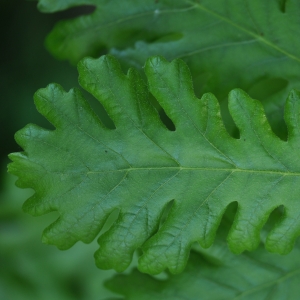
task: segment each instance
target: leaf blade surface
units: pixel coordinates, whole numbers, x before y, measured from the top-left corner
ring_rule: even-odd
[[[223,214],[230,203],[237,201],[239,208],[228,238],[229,246],[234,253],[255,249],[260,242],[259,234],[269,215],[279,205],[285,205],[285,215],[272,230],[266,242],[267,250],[280,253],[289,253],[299,232],[300,221],[297,207],[298,203],[300,167],[297,151],[299,147],[299,92],[292,91],[287,101],[286,120],[291,135],[287,142],[279,139],[272,131],[259,101],[251,99],[247,94],[237,88],[229,94],[229,110],[240,131],[240,139],[234,139],[227,132],[223,124],[217,99],[211,94],[205,94],[200,100],[194,96],[191,76],[185,63],[179,59],[170,63],[161,57],[150,58],[145,66],[149,89],[174,123],[177,130],[171,131],[166,128],[148,99],[148,89],[138,73],[132,69],[125,76],[116,60],[109,55],[96,60],[87,58],[79,64],[80,84],[100,101],[114,122],[117,129],[106,129],[77,89],[66,93],[59,85],[51,85],[36,92],[35,99],[38,110],[57,128],[53,132],[30,125],[17,133],[16,139],[26,152],[9,156],[14,161],[9,168],[11,172],[19,176],[19,186],[35,188],[36,194],[25,203],[24,209],[35,216],[56,210],[60,213],[60,218],[46,229],[43,235],[44,241],[65,250],[78,241],[91,242],[100,231],[109,215],[116,209],[120,210],[118,219],[109,230],[99,237],[100,249],[95,253],[96,263],[102,269],[125,270],[130,263],[134,251],[141,246],[144,252],[139,261],[139,267],[143,272],[159,273],[168,267],[172,273],[179,273],[185,268],[191,246],[196,240],[205,248],[212,244]],[[164,223],[159,224],[165,208],[172,200],[173,205]]]

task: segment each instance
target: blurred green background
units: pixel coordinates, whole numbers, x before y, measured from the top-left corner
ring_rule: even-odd
[[[0,285],[0,299],[6,300],[31,299],[96,299],[119,298],[103,288],[102,282],[106,278],[111,277],[114,271],[102,271],[96,268],[92,254],[97,248],[96,241],[87,246],[79,243],[66,252],[60,251],[54,247],[41,244],[41,234],[43,229],[55,219],[55,213],[39,218],[34,218],[22,212],[22,204],[32,191],[19,189],[14,186],[15,178],[7,173],[6,166],[8,162],[7,154],[13,152],[21,150],[14,140],[14,133],[28,123],[33,123],[46,127],[52,126],[37,113],[33,101],[33,95],[36,90],[43,87],[52,82],[60,83],[65,89],[78,86],[76,68],[65,62],[58,61],[51,57],[44,47],[44,39],[56,21],[65,18],[73,17],[79,12],[75,10],[64,13],[46,15],[37,11],[35,1],[15,0],[0,0],[1,42],[0,84],[1,96],[0,119]]]

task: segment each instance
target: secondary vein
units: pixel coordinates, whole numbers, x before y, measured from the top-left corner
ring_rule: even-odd
[[[288,57],[300,63],[300,58],[299,58],[278,46],[260,35],[253,32],[235,23],[229,19],[205,7],[199,3],[197,3],[192,0],[186,0],[186,2],[196,6],[197,8],[210,14],[216,18],[217,18],[231,25],[239,30],[244,32],[253,37],[259,41],[274,49]]]

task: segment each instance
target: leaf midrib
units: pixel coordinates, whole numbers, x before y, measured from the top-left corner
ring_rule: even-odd
[[[226,18],[223,16],[216,13],[211,10],[206,8],[202,5],[199,3],[197,3],[192,0],[186,0],[186,2],[197,7],[197,8],[210,14],[216,18],[225,22],[238,29],[239,30],[244,32],[249,35],[253,37],[257,40],[276,50],[281,53],[290,58],[300,63],[300,58],[299,58],[285,50],[279,47],[270,41],[259,35],[248,30]]]
[[[300,172],[284,172],[280,171],[262,170],[243,169],[235,168],[216,168],[194,167],[183,167],[178,167],[136,167],[117,169],[113,170],[95,171],[90,171],[86,173],[89,174],[93,174],[111,172],[121,172],[142,171],[142,170],[149,171],[169,170],[180,171],[207,171],[226,172],[230,172],[235,173],[233,172],[250,173],[269,174],[273,175],[290,176],[300,176]]]

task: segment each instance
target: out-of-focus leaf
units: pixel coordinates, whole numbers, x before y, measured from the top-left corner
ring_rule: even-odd
[[[188,64],[194,77],[196,93],[201,96],[204,92],[212,92],[221,100],[225,99],[232,88],[241,88],[255,97],[259,91],[258,99],[264,99],[267,113],[276,132],[285,138],[286,132],[283,120],[283,108],[286,95],[293,88],[300,88],[300,58],[299,54],[300,44],[299,36],[300,32],[300,2],[296,0],[285,1],[237,0],[224,1],[216,0],[138,0],[116,1],[99,0],[81,1],[76,0],[60,1],[40,0],[40,7],[49,12],[82,4],[95,5],[96,9],[92,14],[74,19],[60,22],[47,38],[47,47],[54,56],[76,63],[85,56],[98,56],[104,52],[110,52],[119,58],[125,66],[141,67],[149,56],[162,55],[168,59],[183,58]],[[249,93],[257,83],[268,81],[267,88],[260,89],[256,88],[256,95]],[[226,102],[223,106],[227,127],[233,130],[233,125],[226,110]],[[270,85],[274,88],[281,86],[275,98],[272,92],[265,95]],[[278,80],[283,84],[277,85]]]

